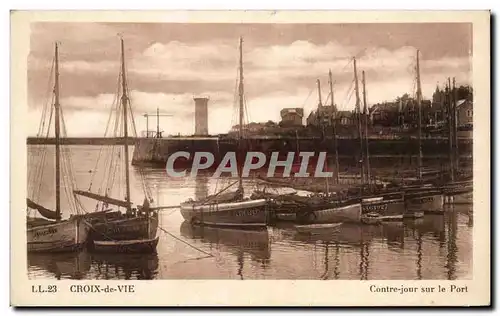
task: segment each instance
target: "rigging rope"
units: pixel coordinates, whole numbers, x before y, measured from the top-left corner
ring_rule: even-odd
[[[42,111],[42,117],[39,126],[37,134],[37,137],[41,137],[39,136],[44,133],[43,132],[46,117],[46,113],[48,109],[48,105],[49,95],[51,92],[51,88],[53,92],[52,82],[54,70],[55,62],[55,58],[53,58],[52,61],[47,88],[46,93],[46,97],[44,98],[45,102]],[[52,101],[54,97],[54,95],[52,92]],[[51,101],[51,105],[52,107],[52,103]]]
[[[138,170],[142,189],[145,196],[151,203],[154,201],[152,192],[147,183],[143,168],[139,166]],[[132,103],[132,98],[131,100],[132,95],[128,88],[128,83],[126,83],[126,88],[128,92],[129,98],[128,106],[132,124],[132,132],[134,137],[136,138],[137,136],[137,129],[136,127],[135,118],[133,114]],[[157,141],[159,142],[159,137]],[[155,143],[156,145],[156,141],[155,139]]]
[[[73,192],[76,188],[71,162],[72,161],[71,156],[71,152],[69,147],[64,147],[64,145],[61,149],[62,155],[62,161],[63,171],[68,175],[62,177],[64,186],[63,184],[64,191],[68,200],[69,208],[70,206],[70,213],[72,209],[78,214],[80,213],[74,198],[76,198]],[[64,118],[62,107],[60,107],[60,119],[62,123],[62,136],[65,137],[67,136],[67,131]]]
[[[29,183],[28,191],[29,195],[34,199],[38,199],[39,189],[37,191],[36,187],[37,183],[40,188],[41,186],[42,178],[45,165],[45,160],[47,153],[47,146],[36,146],[33,155],[31,155],[34,168],[30,168],[30,171],[28,175]],[[50,119],[45,138],[49,138],[50,126],[51,119]],[[37,136],[38,138],[41,135],[45,134],[45,131],[41,130]],[[54,107],[50,106],[50,118],[52,117],[53,108]],[[46,121],[46,113],[44,115],[41,120]],[[52,106],[54,99],[54,95],[52,95],[51,103]],[[43,110],[48,111],[49,107]],[[45,125],[45,123],[42,124]]]
[[[349,103],[354,93],[355,83],[354,79],[353,79],[342,102],[340,103],[339,108],[341,109],[345,109],[347,104]]]
[[[118,76],[117,83],[117,90],[114,97],[113,102],[111,103],[109,115],[104,134],[104,137],[106,137],[108,132],[109,126],[111,125],[111,121],[113,117],[113,109],[117,106],[118,102],[118,98],[120,86],[120,76]],[[100,159],[103,152],[109,149],[105,146],[101,146],[99,150],[98,157],[94,168],[92,171],[92,173],[88,190],[91,191],[93,182]]]
[[[159,229],[173,238],[189,246],[194,249],[211,257],[215,257],[214,255],[203,250],[177,237],[166,230],[160,226],[158,226]]]
[[[35,197],[38,201],[43,181],[43,176],[45,168],[43,168],[47,151],[44,151],[43,157],[41,162],[42,168],[39,168],[39,175],[38,180],[39,178],[39,184],[36,192],[34,195],[34,199]],[[53,112],[53,108],[52,106],[49,120],[49,127],[47,130],[46,134],[46,138],[50,137],[49,136],[50,130],[50,126],[52,122]]]

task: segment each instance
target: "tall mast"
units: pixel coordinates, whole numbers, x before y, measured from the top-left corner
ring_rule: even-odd
[[[446,90],[446,103],[448,116],[447,118],[448,136],[449,154],[448,152],[449,158],[449,167],[450,177],[451,181],[454,181],[454,173],[453,150],[453,126],[452,117],[453,119],[452,113],[453,111],[452,106],[451,87],[450,80],[451,79],[447,78],[445,92]]]
[[[332,73],[330,69],[329,72],[329,82],[331,99],[332,123],[333,135],[335,154],[335,166],[334,175],[335,183],[339,184],[339,168],[338,147],[337,139],[336,122],[336,117],[337,115],[335,107],[334,98],[333,86]]]
[[[358,134],[360,141],[361,163],[361,177],[362,185],[366,184],[365,183],[364,157],[363,142],[363,137],[361,119],[360,99],[359,90],[359,86],[357,73],[356,60],[354,56],[353,58],[354,76],[355,83],[356,103],[356,110],[358,118]]]
[[[157,107],[157,114],[156,112],[157,120],[157,138],[160,138],[160,134],[159,121],[159,107]]]
[[[128,140],[128,130],[127,119],[128,117],[127,112],[128,100],[126,82],[125,58],[124,49],[124,42],[122,37],[121,42],[121,55],[122,89],[122,96],[121,101],[123,110],[124,138],[125,171],[126,193],[127,210],[130,210],[131,206],[130,201],[130,186],[129,163]]]
[[[417,173],[418,179],[422,179],[422,137],[421,124],[422,116],[421,103],[422,95],[421,86],[420,71],[419,50],[417,50],[416,64],[417,80],[417,96],[418,118],[418,149],[419,153],[418,158],[418,169]]]
[[[457,96],[458,98],[457,93],[455,77],[453,79],[453,110],[453,133],[454,149],[453,153],[454,157],[454,172],[457,173],[459,166],[458,168],[459,159],[458,152],[458,148],[457,123],[458,125],[457,118],[457,101],[458,103]]]
[[[371,174],[370,173],[369,149],[368,144],[368,112],[367,108],[366,91],[365,77],[365,73],[366,72],[362,71],[362,75],[363,95],[363,106],[364,104],[363,113],[364,128],[365,138],[365,147],[366,155],[365,159],[366,177],[368,185],[370,185]]]
[[[59,66],[58,45],[56,42],[55,47],[55,85],[54,90],[55,98],[54,102],[55,114],[55,151],[56,149],[55,158],[55,170],[56,201],[56,217],[58,222],[61,218],[60,198],[60,120],[59,115],[60,113],[59,93]]]
[[[318,79],[317,80],[318,97],[319,99],[318,108],[322,106],[322,98],[321,91],[320,80]]]
[[[243,136],[244,102],[244,86],[243,79],[244,81],[243,70],[243,55],[242,51],[243,39],[244,38],[240,37],[239,50],[239,140],[238,144],[240,155],[242,150],[242,144],[241,146]],[[238,172],[239,178],[239,190],[242,190],[242,179],[241,174],[242,173]]]

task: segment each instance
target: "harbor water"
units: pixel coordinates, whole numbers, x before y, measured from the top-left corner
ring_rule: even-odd
[[[246,231],[217,228],[195,228],[184,222],[178,209],[160,211],[160,239],[156,254],[140,255],[118,254],[96,254],[83,251],[76,253],[52,254],[28,254],[28,274],[31,279],[266,279],[332,279],[355,280],[410,279],[472,279],[472,240],[473,222],[472,204],[445,205],[444,215],[427,215],[421,219],[387,223],[379,225],[343,224],[335,231],[312,235],[299,234],[292,225],[281,224],[264,231]],[[211,194],[224,186],[219,180],[200,177],[167,178],[165,169],[139,169],[131,167],[131,195],[133,203],[142,204],[144,197],[141,177],[147,185],[154,200],[153,205],[175,205],[188,199]],[[102,181],[96,174],[103,171],[105,162],[94,171],[101,147],[95,146],[64,146],[62,150],[70,152],[76,188],[97,192]],[[55,204],[53,147],[49,145],[46,166],[43,172],[38,201],[43,205],[53,209]],[[41,159],[38,145],[28,145],[28,172],[34,174],[37,160]],[[114,179],[116,191],[110,191],[110,196],[119,198],[124,187],[123,172],[117,168]],[[96,202],[82,196],[80,200],[87,211],[94,211]],[[62,198],[63,218],[69,217],[70,204]],[[255,187],[253,180],[246,180],[246,192]],[[70,190],[69,181],[60,189],[65,192]]]

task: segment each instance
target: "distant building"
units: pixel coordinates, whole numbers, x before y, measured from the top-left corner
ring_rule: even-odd
[[[304,112],[303,108],[285,108],[280,111],[281,119],[280,125],[286,127],[299,126],[303,126],[303,120]]]
[[[460,124],[465,125],[472,125],[472,113],[473,115],[472,105],[473,99],[472,88],[466,85],[467,86],[461,86],[456,89],[452,95],[458,99],[457,104],[457,113],[458,121],[457,123],[460,127]],[[442,90],[437,86],[433,95],[432,104],[432,114],[433,120],[436,125],[443,125],[447,124],[448,114],[449,110],[448,105],[447,95],[449,90],[445,89]],[[470,119],[470,123],[466,122]],[[466,106],[461,109],[459,109],[463,106]],[[463,113],[459,112],[463,110]]]
[[[411,126],[416,127],[418,124],[418,108],[416,100],[408,97],[398,98],[397,100],[373,105],[369,111],[370,121],[373,126],[392,127]],[[434,122],[433,114],[430,100],[422,100],[421,105],[421,121],[423,127]]]
[[[473,125],[473,103],[472,101],[463,99],[458,101],[456,107],[457,105],[457,127],[472,127]]]
[[[354,112],[352,111],[338,111],[336,114],[336,120],[337,126],[344,126],[348,127],[356,125],[356,117]]]
[[[369,110],[369,116],[371,125],[376,126],[386,126],[386,127],[398,125],[401,123],[400,115],[402,108],[402,102],[385,102],[387,103],[376,104],[372,106]]]
[[[269,131],[271,131],[277,128],[278,128],[278,126],[275,122],[271,121],[267,121],[269,122],[251,122],[247,124],[244,124],[242,129],[245,134],[254,134],[265,133]],[[240,132],[239,131],[239,125],[235,125],[231,128],[230,132],[231,134]]]
[[[307,119],[307,125],[316,126],[327,126],[332,124],[334,115],[337,109],[335,105],[333,107],[331,106],[327,106],[319,105],[317,109],[310,114]]]

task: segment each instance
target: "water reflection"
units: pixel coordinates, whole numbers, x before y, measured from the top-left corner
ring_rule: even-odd
[[[180,232],[182,237],[198,240],[208,245],[210,249],[214,248],[220,251],[228,252],[238,256],[238,266],[243,264],[241,256],[246,253],[250,255],[251,259],[265,264],[271,257],[271,246],[269,230],[240,230],[236,229],[194,226],[185,221],[181,224]]]
[[[209,182],[207,177],[205,177],[197,179],[195,187],[195,199],[197,200],[201,200],[205,198],[209,195],[209,187],[208,182]]]
[[[343,224],[333,231],[325,231],[313,234],[305,234],[296,232],[294,236],[294,240],[299,241],[305,244],[314,244],[318,242],[336,243],[341,245],[345,245],[353,247],[361,247],[375,239],[376,240],[386,240],[391,243],[395,240],[404,240],[403,227],[400,223],[385,223],[381,225],[367,225]]]
[[[28,253],[27,260],[29,268],[35,275],[39,273],[47,274],[47,273],[59,280],[60,279],[68,278],[73,279],[82,279],[86,278],[88,272],[90,271],[91,265],[89,254],[85,251],[80,252],[60,253]]]
[[[459,249],[457,245],[458,215],[452,208],[443,215],[428,215],[423,218],[414,220],[406,220],[402,222],[390,222],[379,225],[352,225],[342,224],[337,231],[323,232],[316,234],[304,234],[296,232],[293,236],[293,240],[298,241],[302,244],[319,245],[324,258],[325,273],[321,275],[319,279],[327,279],[329,270],[334,266],[335,272],[333,278],[339,278],[338,263],[343,260],[338,255],[338,249],[343,246],[352,249],[357,249],[358,275],[361,280],[380,278],[381,271],[372,270],[373,260],[379,260],[378,252],[384,249],[395,251],[392,257],[386,252],[386,264],[390,267],[392,260],[406,260],[413,257],[414,276],[417,280],[440,278],[434,275],[428,275],[428,272],[441,262],[439,254],[434,254],[435,250],[444,247],[443,258],[446,271],[442,278],[452,280],[457,278],[456,273]],[[330,254],[332,248],[337,249],[336,256],[332,259]],[[407,274],[407,278],[411,279],[407,271],[402,271]],[[468,220],[467,225],[471,222]]]
[[[422,238],[424,235],[431,239],[435,240],[442,244],[446,241],[445,228],[445,224],[444,215],[427,215],[422,218],[412,221],[404,222],[408,232],[407,236],[414,238]]]
[[[92,264],[94,267],[94,275],[96,279],[123,279],[128,280],[132,279],[145,280],[155,279],[158,272],[159,264],[158,254],[98,254],[96,253],[91,255],[92,260]]]
[[[457,236],[457,223],[455,210],[453,205],[450,205],[450,209],[445,215],[445,220],[448,228],[447,235],[447,248],[446,265],[445,265],[447,272],[448,280],[456,280],[456,273],[457,253],[458,250],[456,242]]]

